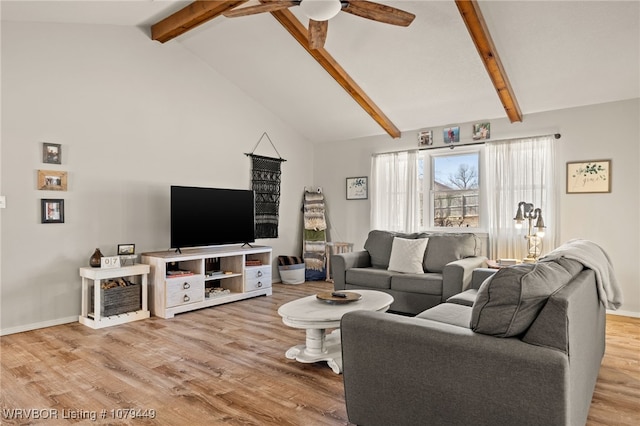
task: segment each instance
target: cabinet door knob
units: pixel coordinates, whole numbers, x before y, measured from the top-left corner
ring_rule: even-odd
[[[190,297],[188,295],[184,295],[183,300],[185,302],[186,302],[190,301]]]
[[[263,275],[262,271],[258,271],[257,273],[257,277],[262,277]]]
[[[183,289],[188,289],[190,288],[190,284],[187,282],[186,281],[183,285]]]
[[[263,283],[262,285],[262,282],[258,281],[257,286],[258,288],[262,287]]]

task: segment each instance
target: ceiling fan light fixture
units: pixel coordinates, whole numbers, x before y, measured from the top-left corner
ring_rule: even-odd
[[[340,0],[301,0],[300,7],[305,15],[309,18],[316,21],[326,21],[336,16],[341,9],[342,5]]]

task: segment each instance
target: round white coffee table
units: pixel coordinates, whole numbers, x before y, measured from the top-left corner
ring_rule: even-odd
[[[286,351],[286,357],[304,363],[313,363],[325,360],[336,374],[340,374],[342,370],[341,343],[339,326],[341,318],[345,313],[358,310],[386,312],[394,299],[388,294],[383,292],[370,290],[342,290],[339,292],[348,292],[359,293],[363,297],[359,300],[342,304],[331,304],[317,299],[316,295],[305,297],[282,305],[278,310],[278,314],[282,317],[283,323],[291,327],[306,330],[306,344],[295,346]],[[327,335],[325,329],[338,328],[331,333]]]

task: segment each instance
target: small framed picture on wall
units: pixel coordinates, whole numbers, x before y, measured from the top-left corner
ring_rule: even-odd
[[[477,123],[473,125],[473,134],[472,139],[475,140],[486,140],[490,138],[490,125],[489,121],[484,123]]]
[[[460,130],[459,126],[454,126],[456,127],[450,127],[444,128],[443,133],[443,138],[445,143],[449,143],[458,142],[460,141]]]
[[[41,223],[64,223],[64,199],[41,199]]]
[[[47,142],[43,142],[43,148],[42,146],[43,154],[43,162],[50,164],[61,164],[62,148],[60,144],[49,143]]]
[[[433,145],[433,131],[431,130],[425,130],[427,131],[422,131],[418,133],[419,146],[429,146]]]
[[[362,200],[368,198],[368,177],[351,177],[346,179],[346,200]]]
[[[39,170],[38,170],[38,190],[48,190],[67,191],[67,171]]]

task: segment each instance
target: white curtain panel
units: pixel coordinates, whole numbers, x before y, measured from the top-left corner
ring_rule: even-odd
[[[527,240],[524,238],[528,229],[528,220],[524,223],[522,229],[516,229],[514,219],[518,205],[522,201],[533,204],[535,208],[541,208],[546,227],[545,235],[542,239],[542,254],[547,253],[558,245],[557,189],[558,185],[555,174],[555,144],[553,135],[533,138],[493,142],[486,143],[487,189],[487,197],[489,217],[490,255],[495,259],[507,258],[522,259],[527,256]]]
[[[418,232],[420,224],[419,205],[418,150],[400,152],[380,154],[372,156],[371,177],[371,223],[372,229],[376,229],[401,232]]]

